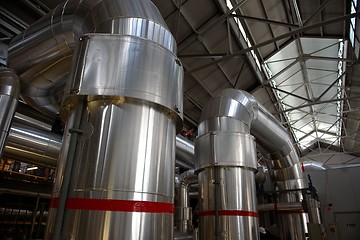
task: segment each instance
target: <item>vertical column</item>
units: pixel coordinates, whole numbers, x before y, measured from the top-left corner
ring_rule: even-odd
[[[9,131],[13,117],[15,113],[18,100],[20,93],[20,86],[19,79],[13,71],[9,69],[4,67],[0,67],[0,107],[1,105],[0,112],[0,159],[1,159],[3,151]]]

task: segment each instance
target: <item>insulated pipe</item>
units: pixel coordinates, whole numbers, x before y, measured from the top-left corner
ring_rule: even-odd
[[[15,120],[10,129],[7,143],[4,152],[4,156],[12,159],[33,164],[52,168],[56,168],[58,162],[58,158],[60,151],[62,143],[62,136],[48,131],[44,131],[39,129],[34,129],[22,124],[20,124]]]
[[[15,113],[16,108],[20,92],[20,87],[19,80],[15,73],[10,69],[4,67],[0,67],[0,107],[1,105],[0,112],[0,159],[2,158],[3,152],[6,142],[13,117]]]
[[[104,33],[111,33],[120,30],[117,34],[130,35],[147,38],[145,35],[152,35],[152,40],[160,43],[172,51],[177,48],[175,41],[168,33],[165,22],[159,13],[154,11],[154,5],[149,1],[137,0],[139,1],[127,1],[101,0],[97,1],[85,0],[67,0],[56,7],[50,12],[13,39],[9,46],[9,64],[18,75],[21,80],[21,96],[28,104],[46,114],[53,116],[59,113],[60,106],[66,81],[69,77],[72,61],[73,52],[78,41],[85,33],[93,32]],[[130,19],[140,25],[146,19],[152,19],[148,29],[140,31],[138,28],[127,23]]]
[[[185,137],[181,135],[177,135],[176,138],[176,159],[178,159],[185,163],[193,168],[195,164],[194,153],[194,143],[189,140]]]
[[[207,214],[200,214],[200,239],[213,239],[220,234],[235,237],[241,236],[245,239],[256,239],[258,234],[253,231],[257,226],[256,220],[251,218],[258,215],[246,216],[238,216],[236,220],[241,222],[240,227],[246,226],[246,230],[238,232],[231,225],[235,218],[226,215],[228,209],[240,209],[248,213],[256,212],[256,203],[252,201],[255,199],[254,172],[256,168],[256,159],[255,144],[249,132],[255,137],[258,144],[270,154],[273,171],[273,177],[279,190],[284,193],[280,195],[280,202],[298,202],[302,200],[300,190],[307,187],[296,152],[286,131],[274,117],[247,92],[231,89],[224,89],[217,93],[204,108],[199,127],[199,136],[195,142],[196,156],[196,170],[199,174],[199,184],[201,210]],[[300,217],[289,214],[280,225],[289,222],[296,222],[296,224],[283,226],[283,239],[302,239],[304,235],[302,222]],[[225,194],[225,190],[235,179],[241,179],[234,181],[240,185],[232,186],[231,191],[235,190],[235,194]],[[212,232],[201,230],[209,227],[218,232]],[[231,178],[227,178],[232,171],[238,171]],[[232,202],[244,204],[243,206],[232,206]],[[231,221],[222,221],[222,216],[227,216]],[[217,228],[213,225],[220,224]]]
[[[275,203],[259,204],[258,206],[258,210],[259,212],[263,211],[282,212],[284,213],[289,212],[296,212],[300,213],[304,212],[304,208],[302,202],[293,202],[291,203]]]
[[[195,142],[195,146],[196,162],[195,169],[198,174],[199,184],[199,237],[201,240],[222,239],[246,239],[253,240],[258,239],[258,228],[255,180],[255,172],[257,169],[256,152],[254,139],[250,134],[251,123],[254,116],[255,111],[248,111],[258,105],[250,101],[247,93],[234,90],[220,92],[205,105],[203,111],[198,129],[198,137]]]
[[[193,230],[192,225],[192,209],[190,206],[190,198],[189,189],[190,185],[197,182],[197,175],[194,174],[194,170],[189,170],[175,177],[175,225],[178,232],[184,233],[188,233]]]
[[[17,70],[22,73],[23,81],[31,85],[25,95],[29,96],[28,101],[44,112],[56,114],[58,109],[56,96],[52,99],[46,97],[53,94],[52,89],[62,89],[63,79],[67,78],[73,47],[77,45],[74,55],[74,63],[70,79],[65,89],[62,116],[71,118],[67,123],[47,229],[47,240],[53,237],[64,239],[173,239],[175,142],[176,132],[182,128],[182,66],[176,55],[176,44],[158,11],[150,1],[113,1],[109,0],[97,1],[86,0],[84,1],[67,1],[30,28],[30,32],[18,38],[11,47],[12,64],[22,66]],[[55,43],[47,52],[32,54],[32,36],[42,49],[48,42]],[[80,127],[73,127],[73,115],[80,116]],[[70,144],[72,134],[80,135],[74,144]],[[66,211],[56,213],[56,207],[64,207]],[[61,230],[57,236],[52,236],[59,225]],[[67,156],[67,149],[74,149],[72,156]],[[85,105],[81,110],[74,110],[80,105]],[[26,59],[22,64],[20,55]]]

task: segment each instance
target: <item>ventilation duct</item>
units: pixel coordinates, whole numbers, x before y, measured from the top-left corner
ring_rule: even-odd
[[[275,118],[248,93],[233,89],[224,89],[217,93],[204,107],[199,126],[199,136],[195,141],[196,161],[196,169],[199,178],[200,214],[199,225],[200,239],[216,239],[220,237],[227,238],[258,239],[257,210],[255,188],[255,174],[257,163],[256,158],[255,141],[270,154],[273,171],[273,177],[280,193],[279,203],[297,203],[302,201],[300,190],[307,187],[301,169],[298,157],[286,131]],[[291,214],[283,214],[280,228],[282,229],[282,239],[303,239],[304,235],[302,223],[302,216]]]
[[[15,73],[11,70],[3,67],[0,67],[0,114],[0,159],[1,159],[9,131],[13,117],[15,113],[16,108],[20,92],[19,80]]]
[[[67,0],[55,8],[12,40],[9,47],[9,65],[17,74],[21,80],[21,97],[28,104],[45,114],[53,116],[59,113],[60,106],[64,93],[63,91],[71,70],[73,52],[78,41],[84,34],[89,32],[106,33],[135,36],[152,40],[175,52],[176,44],[169,32],[163,19],[151,2],[146,0],[128,1],[115,1],[111,0],[93,1]],[[142,30],[141,26],[146,22],[149,23],[148,28]],[[150,22],[145,19],[154,20]]]
[[[11,126],[6,146],[5,145],[4,156],[14,160],[52,168],[56,168],[58,162],[58,158],[60,151],[62,143],[62,136],[51,132],[38,129],[32,128],[27,125],[20,124],[16,118]]]
[[[111,0],[95,1],[87,0],[83,1],[73,0],[62,4],[29,28],[12,42],[9,51],[10,64],[20,76],[22,83],[22,97],[29,104],[42,112],[53,116],[59,113],[59,106],[66,79],[70,79],[65,89],[62,116],[67,119],[64,139],[47,227],[47,239],[173,239],[175,143],[176,131],[182,128],[182,66],[176,55],[176,43],[155,6],[148,0],[129,1],[115,1]],[[70,68],[73,63],[71,75]]]

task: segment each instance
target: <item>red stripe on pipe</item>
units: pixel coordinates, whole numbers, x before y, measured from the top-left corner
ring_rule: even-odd
[[[49,206],[49,208],[58,208],[59,200],[59,198],[51,198]]]
[[[254,217],[258,217],[258,213],[256,212],[241,210],[219,210],[218,213],[219,216],[239,216]],[[205,211],[199,212],[199,216],[203,217],[204,216],[215,216],[216,214],[217,213],[213,210],[211,211]]]
[[[68,198],[66,202],[66,209],[77,210],[88,210],[107,211],[130,212],[160,213],[169,213],[174,214],[174,205],[170,203],[145,201],[127,200],[102,199],[97,199],[75,198]],[[50,205],[51,208],[57,208],[58,203],[58,199],[52,199]]]

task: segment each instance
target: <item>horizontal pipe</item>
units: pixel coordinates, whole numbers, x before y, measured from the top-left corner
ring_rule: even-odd
[[[54,168],[57,166],[58,158],[60,150],[62,143],[62,136],[54,133],[45,131],[38,129],[34,129],[24,125],[14,122],[10,128],[9,135],[7,139],[7,143],[4,150],[4,156],[17,161],[26,162],[36,165]]]
[[[303,206],[301,202],[289,202],[287,203],[277,203],[259,204],[258,206],[258,210],[259,212],[272,211],[290,211],[288,212],[295,211],[303,211]]]

